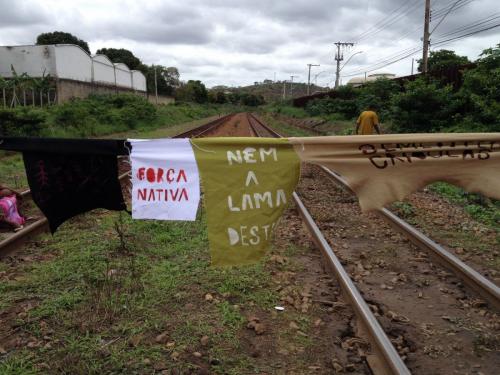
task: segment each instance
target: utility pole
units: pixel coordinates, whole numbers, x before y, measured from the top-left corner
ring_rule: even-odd
[[[430,34],[429,34],[430,12],[430,0],[425,0],[425,7],[424,24],[423,47],[422,69],[422,73],[427,73],[428,69],[428,50],[430,42],[429,43],[429,38]]]
[[[414,58],[412,58],[411,71],[411,75],[413,75],[414,69]]]
[[[307,95],[310,95],[310,81],[311,67],[314,66],[321,66],[318,64],[307,64],[308,66],[308,80],[307,91]]]
[[[158,106],[158,98],[157,81],[157,71],[156,66],[153,65],[154,71],[155,88],[156,105],[157,104]]]
[[[291,80],[290,84],[291,82],[290,91],[290,95],[293,99],[293,81],[294,77],[298,77],[299,76],[291,75],[290,78],[291,76]]]
[[[283,100],[287,99],[286,98],[286,80],[284,80],[283,83]]]
[[[337,62],[336,76],[335,83],[335,87],[333,88],[337,89],[339,87],[340,73],[340,63],[343,59],[343,51],[345,47],[354,46],[354,43],[348,42],[335,42],[337,43],[333,43],[337,46],[337,50],[335,54],[335,59]]]

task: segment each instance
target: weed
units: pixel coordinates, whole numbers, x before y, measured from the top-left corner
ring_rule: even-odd
[[[451,202],[462,206],[467,213],[476,220],[496,230],[500,227],[500,201],[487,199],[479,194],[473,194],[465,192],[463,189],[443,182],[438,182],[429,186],[430,190],[435,192],[444,197]]]
[[[414,220],[415,213],[415,209],[412,204],[405,202],[394,202],[393,205],[399,215],[406,220],[412,223]]]
[[[0,362],[0,374],[5,375],[35,375],[40,373],[35,369],[32,363],[28,354],[29,353],[21,352],[17,356],[8,358]]]

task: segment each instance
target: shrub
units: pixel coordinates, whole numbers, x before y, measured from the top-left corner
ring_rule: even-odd
[[[369,82],[359,89],[359,94],[356,101],[358,114],[359,113],[366,110],[368,106],[373,106],[377,112],[381,121],[384,121],[390,117],[390,101],[393,95],[398,95],[401,90],[400,85],[392,80],[381,78],[371,82]]]
[[[19,107],[14,109],[0,109],[0,136],[39,136],[45,126],[46,114],[44,110],[35,108],[25,107]]]
[[[455,111],[457,104],[453,97],[452,88],[448,86],[441,88],[434,82],[427,82],[427,79],[420,78],[412,82],[407,83],[406,87],[406,91],[392,96],[391,103],[391,115],[393,122],[393,130],[397,132],[404,133],[434,132],[446,127],[453,125],[452,119],[452,115]]]
[[[58,106],[51,107],[50,111],[53,125],[52,130],[56,135],[75,134],[79,136],[93,136],[106,133],[124,131],[135,128],[141,123],[149,121],[153,121],[156,117],[156,108],[144,98],[133,94],[120,94],[118,95],[92,95],[85,99],[76,99]]]

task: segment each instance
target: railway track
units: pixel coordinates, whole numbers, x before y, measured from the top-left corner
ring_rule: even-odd
[[[335,275],[346,297],[350,301],[371,345],[379,360],[378,363],[371,363],[370,366],[377,374],[410,374],[409,370],[372,312],[339,260],[323,235],[309,212],[297,193],[293,192],[293,198],[297,208],[312,237],[315,244],[321,251],[329,267]],[[248,117],[249,122],[256,136],[261,137],[269,136],[278,138],[282,136],[261,122],[253,115],[249,114]]]
[[[317,224],[298,194],[294,193],[293,197],[298,211],[313,238],[314,242],[321,251],[328,266],[338,280],[343,291],[353,307],[359,322],[358,334],[364,336],[370,342],[372,351],[375,355],[370,356],[367,360],[373,372],[377,374],[410,374],[410,371],[376,317],[372,310],[373,304],[367,302],[342,264],[342,260],[338,258]],[[380,211],[380,215],[406,236],[418,247],[436,256],[445,267],[451,270],[465,283],[477,292],[493,306],[499,307],[500,295],[498,287],[424,235],[389,211],[385,209]],[[48,222],[43,218],[8,238],[0,243],[0,256],[12,251],[28,238],[44,230]],[[229,115],[221,118],[199,127],[175,136],[175,138],[192,137],[199,137],[211,133],[225,123],[233,116]],[[280,135],[260,121],[257,117],[248,114],[248,122],[254,135],[268,137],[280,137]],[[334,172],[322,167],[324,173],[344,190],[350,190],[344,180]],[[127,173],[123,173],[119,178],[126,178]],[[29,197],[29,192],[25,192],[26,197]]]
[[[384,332],[368,305],[342,265],[318,226],[297,193],[294,193],[294,198],[297,208],[316,244],[321,251],[329,266],[339,281],[345,294],[351,302],[357,316],[363,327],[363,331],[368,334],[368,338],[378,356],[382,361],[374,367],[379,370],[382,365],[382,373],[410,373],[408,369],[392,345],[390,340]],[[390,211],[385,208],[378,212],[378,215],[420,249],[426,252],[446,269],[451,271],[463,282],[487,301],[493,308],[500,309],[500,288],[428,237]],[[254,116],[249,115],[249,121],[256,136],[264,136],[281,137],[278,133],[268,127]],[[345,180],[336,173],[326,167],[318,167],[330,179],[342,189],[354,195]]]

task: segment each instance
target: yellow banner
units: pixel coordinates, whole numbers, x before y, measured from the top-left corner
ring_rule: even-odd
[[[261,138],[205,138],[192,140],[193,147],[201,177],[208,222],[208,234],[210,245],[212,264],[218,266],[227,266],[254,263],[262,257],[268,248],[273,231],[286,206],[292,199],[292,194],[300,176],[300,159],[287,139]]]

